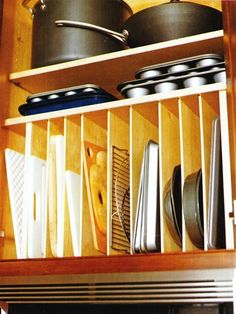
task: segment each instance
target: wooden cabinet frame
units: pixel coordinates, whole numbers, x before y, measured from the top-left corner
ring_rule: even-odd
[[[222,6],[224,17],[224,36],[221,31],[208,34],[203,34],[196,39],[189,38],[137,48],[130,51],[124,51],[58,65],[37,69],[29,70],[30,50],[27,40],[31,34],[29,27],[30,21],[23,17],[25,13],[18,6],[17,1],[5,0],[1,47],[1,81],[0,85],[1,97],[1,117],[2,127],[0,131],[0,169],[3,174],[0,180],[0,189],[3,193],[7,193],[5,166],[3,155],[4,149],[9,145],[22,152],[25,142],[25,125],[32,124],[38,126],[46,132],[48,120],[61,126],[61,121],[69,120],[73,128],[80,131],[80,125],[77,121],[81,116],[85,116],[92,120],[99,114],[109,111],[110,115],[114,114],[116,118],[121,116],[124,123],[123,132],[127,132],[126,126],[130,123],[129,107],[138,115],[141,111],[143,120],[147,119],[153,124],[152,118],[146,117],[142,106],[146,104],[150,108],[155,107],[158,102],[165,103],[170,98],[192,97],[199,94],[199,89],[184,92],[178,91],[170,97],[152,95],[138,99],[121,99],[109,105],[99,105],[83,110],[71,110],[31,117],[19,117],[17,110],[17,104],[22,103],[29,93],[34,93],[42,91],[74,85],[90,79],[94,70],[98,74],[93,83],[100,84],[101,80],[106,90],[121,98],[116,89],[117,81],[121,81],[125,78],[121,70],[117,71],[116,62],[122,64],[127,71],[125,79],[131,79],[135,68],[158,62],[165,61],[175,56],[182,57],[190,56],[194,50],[195,54],[209,52],[209,46],[217,53],[224,51],[226,60],[228,81],[227,88],[230,153],[232,184],[232,199],[236,198],[236,159],[235,155],[236,147],[236,88],[235,77],[236,51],[234,39],[235,34],[236,4],[232,1],[222,1]],[[115,275],[120,273],[128,275],[123,279],[127,282],[135,280],[136,276],[159,272],[181,272],[184,277],[184,272],[190,270],[208,269],[213,275],[215,269],[230,270],[236,268],[236,253],[234,249],[207,251],[166,252],[165,253],[132,255],[93,256],[56,258],[19,260],[15,260],[14,237],[11,227],[6,230],[3,226],[12,226],[9,201],[6,197],[0,200],[0,230],[4,232],[4,237],[0,238],[1,253],[0,270],[0,277],[3,286],[7,285],[7,281],[18,288],[27,284],[33,285],[35,279],[39,286],[52,281],[57,278],[63,281],[66,275],[73,284],[73,275],[79,283],[87,275],[105,274]],[[220,83],[209,88],[205,87],[200,88],[200,94],[219,92],[225,89],[225,85]],[[102,79],[103,71],[105,65],[109,63],[109,71],[105,80]],[[235,283],[233,296],[230,300],[235,300]],[[82,81],[78,77],[78,73],[82,73]],[[116,77],[111,76],[113,72],[118,72]],[[18,62],[23,57],[25,64]],[[23,51],[24,44],[29,48]],[[229,213],[233,221],[233,212]],[[167,105],[167,111],[164,115],[170,112]],[[7,301],[12,299],[9,295]],[[1,306],[4,310],[5,303]],[[68,281],[64,284],[69,285]]]

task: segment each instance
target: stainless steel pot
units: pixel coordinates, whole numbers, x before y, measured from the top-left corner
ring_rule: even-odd
[[[22,5],[29,11],[33,18],[32,51],[32,68],[73,60],[97,55],[124,49],[126,48],[126,44],[122,41],[118,40],[106,33],[100,32],[96,32],[86,29],[62,28],[58,28],[55,24],[55,20],[74,20],[98,25],[99,27],[111,29],[118,32],[125,21],[133,14],[131,9],[123,0],[39,0],[32,8],[30,5],[30,0],[23,0]]]

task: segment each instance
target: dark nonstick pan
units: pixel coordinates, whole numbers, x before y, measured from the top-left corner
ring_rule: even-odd
[[[114,38],[114,40],[123,42],[129,47],[136,47],[189,36],[222,29],[222,12],[211,7],[195,3],[176,0],[169,1],[170,2],[144,9],[130,16],[122,25],[121,32],[114,32],[114,30],[103,28],[93,24],[87,23],[82,23],[79,21],[59,20],[55,21],[57,26],[75,27],[89,29],[93,31],[103,33]]]
[[[181,180],[181,166],[177,165],[174,169],[171,177],[166,186],[164,193],[164,209],[167,225],[171,235],[175,242],[180,246],[182,246],[182,203]]]
[[[202,173],[200,168],[200,170],[186,177],[184,184],[183,193],[183,208],[185,221],[186,229],[191,240],[194,245],[199,248],[204,248],[203,213],[202,187]]]

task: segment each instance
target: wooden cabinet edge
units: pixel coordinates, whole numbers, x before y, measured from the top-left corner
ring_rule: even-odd
[[[16,125],[24,124],[30,122],[34,122],[43,120],[47,120],[56,118],[69,116],[92,112],[100,110],[111,110],[120,107],[130,106],[134,106],[140,104],[151,103],[155,102],[157,103],[162,100],[183,97],[187,96],[207,93],[217,91],[219,92],[226,89],[226,83],[214,83],[212,84],[206,85],[198,87],[189,88],[177,90],[166,93],[154,94],[141,97],[137,98],[132,98],[122,99],[111,102],[81,107],[70,109],[55,111],[39,114],[18,117],[5,119],[3,123],[3,127],[10,127]]]
[[[17,260],[4,260],[0,261],[0,277],[11,276],[32,276],[55,275],[90,274],[103,273],[151,272],[160,271],[173,271],[197,269],[203,269],[236,268],[236,250],[215,250],[213,251],[192,252],[184,253],[165,253],[128,255],[108,256],[90,257],[68,258],[37,259]]]

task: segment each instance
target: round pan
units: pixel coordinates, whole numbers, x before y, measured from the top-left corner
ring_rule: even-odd
[[[199,4],[185,1],[172,0],[172,1],[163,4],[150,7],[142,10],[132,15],[124,22],[123,27],[127,32],[128,34],[127,42],[129,47],[136,47],[179,38],[199,34],[222,29],[222,12],[209,6]],[[207,23],[202,22],[207,20]]]
[[[183,207],[186,229],[191,240],[194,245],[199,248],[203,248],[204,244],[203,219],[203,214],[202,191],[202,173],[200,168],[200,170],[186,177],[184,184],[183,193]]]
[[[167,183],[164,193],[164,210],[168,229],[172,237],[176,243],[180,246],[182,246],[182,210],[181,187],[181,169],[180,164],[174,168],[172,176]]]
[[[172,176],[172,187],[171,192],[172,190],[173,209],[173,213],[176,227],[178,231],[180,239],[182,239],[182,199],[181,180],[181,166],[179,165],[174,168]]]
[[[173,207],[171,193],[171,179],[170,179],[167,184],[164,193],[164,210],[167,226],[168,229],[174,241],[180,246],[181,246],[181,241],[179,237],[179,234],[176,228],[175,221],[173,213]]]

